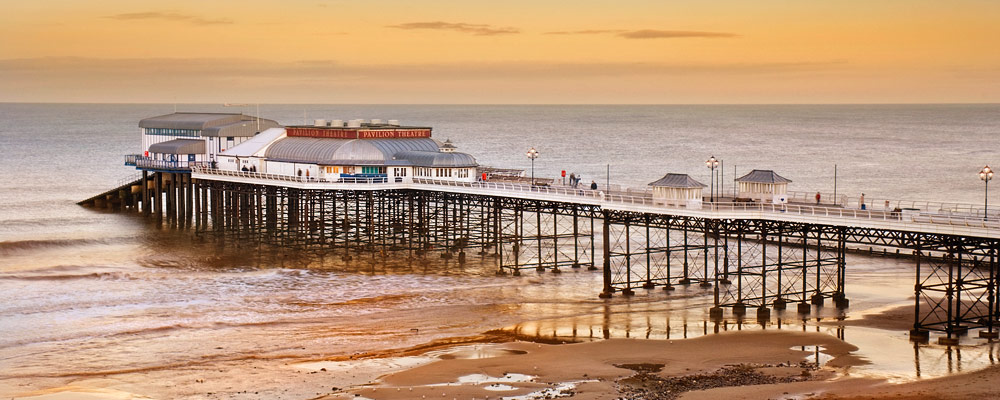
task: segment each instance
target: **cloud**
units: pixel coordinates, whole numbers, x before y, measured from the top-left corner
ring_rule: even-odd
[[[601,63],[534,61],[383,64],[362,64],[333,59],[295,61],[276,59],[224,58],[111,58],[54,57],[50,58],[0,59],[0,101],[31,102],[162,102],[179,101],[214,103],[234,102],[309,103],[571,103],[800,102],[901,101],[914,92],[911,84],[903,91],[892,88],[904,86],[897,72],[870,71],[845,60],[774,60],[763,62],[605,62]],[[1000,82],[995,75],[976,80],[950,81],[964,84],[948,89],[955,99],[979,99],[996,101],[996,91],[982,91],[982,82]],[[913,71],[907,77],[925,77],[935,71]],[[872,84],[887,89],[872,98]],[[859,97],[828,97],[848,93]]]
[[[619,33],[618,36],[629,39],[650,39],[673,38],[730,38],[740,36],[732,33],[716,32],[688,31],[660,30],[647,29],[636,30]]]
[[[384,64],[350,64],[331,60],[276,61],[236,58],[182,58],[110,59],[71,57],[52,57],[23,59],[0,59],[0,83],[21,79],[43,81],[65,79],[88,81],[105,78],[110,81],[132,78],[143,81],[155,76],[161,79],[205,79],[214,80],[273,79],[287,82],[299,80],[312,81],[351,80],[371,81],[444,80],[497,80],[527,78],[548,79],[570,79],[598,77],[705,75],[777,75],[836,71],[850,66],[848,62],[840,60],[808,62],[783,61],[754,63],[653,63],[631,62],[578,63],[538,62],[495,62]]]
[[[389,25],[385,27],[391,28],[409,30],[448,30],[471,34],[479,36],[489,36],[505,34],[512,34],[521,33],[518,29],[510,27],[495,27],[491,25],[483,24],[453,23],[437,21],[431,22],[416,22],[393,25]]]
[[[126,13],[111,15],[104,18],[124,21],[141,20],[158,20],[176,22],[185,22],[197,25],[209,25],[232,24],[232,20],[223,18],[215,19],[210,19],[192,15],[173,12],[151,11],[145,12]]]
[[[581,35],[600,34],[621,33],[628,32],[624,30],[578,30],[576,31],[562,31],[546,32],[543,34],[550,35]]]

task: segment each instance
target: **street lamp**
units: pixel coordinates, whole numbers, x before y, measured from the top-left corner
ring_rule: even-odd
[[[719,161],[712,155],[706,162],[706,166],[711,169],[711,183],[710,196],[711,202],[714,202],[714,194],[715,176],[714,169],[719,166]]]
[[[985,183],[984,211],[984,222],[988,217],[988,183],[992,178],[994,173],[991,168],[987,164],[979,173],[980,179],[984,181]]]
[[[526,153],[527,157],[531,160],[531,183],[533,187],[535,185],[534,170],[534,160],[539,157],[539,153],[533,146]]]

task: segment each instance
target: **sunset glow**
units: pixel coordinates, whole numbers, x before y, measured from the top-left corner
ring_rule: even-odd
[[[0,28],[0,101],[88,102],[435,103],[892,103],[997,102],[1000,98],[1000,56],[993,38],[1000,37],[1000,3],[980,0],[936,1],[825,2],[743,1],[509,1],[501,3],[450,1],[232,1],[206,2],[187,0],[166,2],[42,0],[5,2]]]

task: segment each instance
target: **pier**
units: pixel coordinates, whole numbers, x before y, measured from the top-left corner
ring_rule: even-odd
[[[498,273],[519,274],[527,270],[559,272],[569,268],[599,269],[604,275],[600,296],[631,295],[637,290],[670,290],[676,285],[700,285],[714,295],[713,317],[721,318],[724,308],[740,318],[750,309],[758,318],[767,319],[772,310],[793,309],[807,314],[813,306],[849,306],[845,257],[848,246],[901,250],[916,261],[914,338],[925,338],[930,331],[943,332],[943,343],[976,328],[985,339],[997,335],[997,250],[1000,245],[1000,228],[969,213],[927,213],[906,219],[891,212],[793,204],[733,203],[705,203],[700,210],[655,203],[649,194],[606,193],[594,190],[510,183],[456,182],[416,179],[411,183],[320,183],[301,178],[194,167],[189,173],[154,172],[115,192],[127,194],[120,202],[105,201],[149,216],[174,227],[221,235],[232,243],[265,243],[338,253],[347,261],[358,252],[401,253],[412,258],[436,254],[462,262],[470,252],[497,258]]]
[[[695,285],[713,297],[712,319],[753,317],[766,322],[774,311],[808,314],[816,307],[849,307],[847,252],[858,249],[910,257],[916,262],[914,279],[915,313],[911,339],[928,341],[930,332],[940,332],[939,344],[957,344],[958,337],[976,329],[981,338],[997,338],[1000,303],[998,299],[997,252],[1000,247],[1000,210],[961,204],[892,201],[863,208],[850,204],[846,198],[826,195],[827,203],[813,202],[809,193],[787,192],[787,181],[771,171],[753,171],[740,179],[740,193],[714,192],[708,200],[700,193],[703,185],[683,175],[669,174],[648,189],[616,191],[567,186],[543,186],[523,181],[491,181],[478,175],[475,161],[449,143],[431,142],[429,128],[399,126],[398,122],[318,122],[312,127],[271,128],[245,138],[246,144],[211,153],[164,157],[146,154],[126,157],[126,164],[136,166],[142,174],[80,204],[138,212],[163,224],[239,246],[273,245],[336,256],[348,262],[361,254],[390,255],[425,260],[434,256],[464,263],[471,254],[496,260],[497,274],[558,273],[573,269],[601,271],[604,285],[593,292],[599,297],[629,296],[640,290],[672,291],[677,285]],[[168,137],[178,149],[192,144]],[[176,151],[161,144],[159,151]]]

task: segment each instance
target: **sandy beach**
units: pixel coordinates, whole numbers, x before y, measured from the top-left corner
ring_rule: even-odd
[[[477,346],[482,358],[443,357],[439,360],[383,376],[378,382],[320,397],[326,399],[370,398],[376,399],[449,398],[513,398],[518,399],[551,398],[598,399],[617,398],[644,399],[753,399],[764,398],[787,399],[815,398],[832,399],[932,398],[951,399],[1000,396],[1000,390],[990,385],[1000,377],[1000,367],[991,367],[980,371],[900,384],[889,383],[885,380],[851,376],[851,368],[868,363],[854,354],[855,346],[826,334],[779,331],[754,331],[750,332],[729,332],[691,339],[667,340],[616,339],[572,344],[551,344],[516,342]],[[818,366],[812,350],[818,348],[827,360]]]

